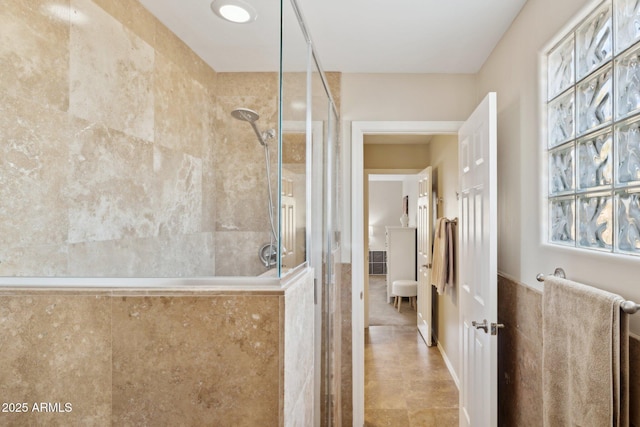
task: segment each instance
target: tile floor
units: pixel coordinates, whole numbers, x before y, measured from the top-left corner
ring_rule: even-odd
[[[370,427],[386,426],[413,427],[458,427],[458,391],[439,352],[436,347],[427,347],[414,326],[372,326],[365,330],[365,426]]]

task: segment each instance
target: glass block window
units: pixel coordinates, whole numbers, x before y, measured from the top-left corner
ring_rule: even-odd
[[[548,184],[547,193],[549,229],[548,239],[550,243],[592,250],[640,255],[640,24],[640,3],[636,0],[609,0],[601,3],[554,47],[547,52],[546,145],[548,168]]]

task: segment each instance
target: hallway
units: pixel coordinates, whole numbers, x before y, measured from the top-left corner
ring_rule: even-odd
[[[374,325],[365,330],[365,426],[370,427],[386,426],[411,427],[452,427],[458,425],[458,391],[437,347],[427,347],[418,332],[415,325]],[[373,312],[373,306],[380,302],[373,298],[371,306]]]

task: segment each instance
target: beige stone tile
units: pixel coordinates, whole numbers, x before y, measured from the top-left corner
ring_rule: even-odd
[[[228,232],[215,232],[215,254],[216,276],[258,276],[268,271],[261,262],[258,256],[258,250],[264,244],[269,242],[269,232],[252,232],[228,231]]]
[[[3,2],[0,12],[0,85],[0,92],[28,99],[38,104],[66,111],[69,104],[69,21],[70,17],[69,0],[65,0],[54,3],[42,0],[9,0]]]
[[[68,276],[68,249],[66,245],[62,244],[60,245],[32,245],[24,247],[10,247],[4,246],[0,248],[0,276],[34,276],[45,277]]]
[[[409,426],[412,427],[454,427],[459,426],[458,409],[420,409],[416,410],[408,410]]]
[[[215,94],[217,89],[217,73],[195,53],[179,38],[166,27],[159,23],[156,27],[155,42],[155,46],[156,51],[181,68],[185,74],[190,76],[202,84],[211,94]]]
[[[202,159],[177,151],[171,150],[161,147],[155,146],[153,152],[154,159],[153,164],[154,184],[156,188],[154,192],[158,198],[158,203],[155,207],[157,234],[161,236],[171,236],[196,233],[200,231],[202,223],[202,173]]]
[[[71,126],[65,115],[57,110],[44,108],[24,99],[0,94],[0,138],[3,142],[0,146],[0,208],[0,234],[5,242],[10,242],[10,246],[21,247],[33,245],[58,245],[66,242],[69,223],[67,212],[68,205],[62,194],[68,178],[69,139]],[[14,261],[18,264],[26,265],[24,261]]]
[[[217,73],[217,89],[216,94],[219,96],[254,96],[258,98],[273,98],[278,96],[278,73],[272,72],[259,73],[255,72],[237,72],[235,73],[225,72],[223,73]]]
[[[409,420],[407,411],[404,409],[372,409],[365,414],[365,427],[405,427],[409,425]]]
[[[71,276],[82,277],[188,277],[213,276],[215,271],[213,233],[193,233],[185,235],[178,235],[150,238],[126,238],[95,242],[83,242],[69,245],[69,271]]]
[[[427,381],[422,380],[418,381],[409,381],[405,382],[407,389],[407,405],[408,409],[434,408],[457,408],[459,399],[458,390],[452,381]]]
[[[407,399],[405,383],[402,379],[397,380],[368,381],[365,387],[365,406],[367,409],[407,409]]]
[[[3,368],[0,372],[0,392],[5,402],[28,402],[30,411],[26,413],[0,413],[0,425],[85,425],[106,426],[111,425],[111,303],[109,297],[61,295],[0,296],[0,347],[2,351]],[[32,412],[33,404],[40,402],[60,403],[63,408],[65,403],[71,404],[71,412],[59,413]]]
[[[69,198],[69,230],[68,239],[70,243],[110,240],[132,237],[148,237],[157,234],[156,215],[152,190],[153,148],[152,144],[117,131],[98,125],[90,125],[77,133],[70,144],[70,181],[66,191]]]
[[[113,425],[236,425],[240,426],[277,425],[279,417],[280,350],[279,297],[137,297],[113,299]]]
[[[341,104],[341,78],[342,76],[340,72],[325,72],[325,76],[327,80],[334,102],[339,113]]]
[[[632,425],[640,426],[640,341],[634,337],[632,335],[629,340],[629,382],[630,386],[629,391],[629,401],[630,421]]]
[[[154,50],[149,44],[129,30],[107,13],[89,0],[71,0],[72,13],[85,15],[91,25],[72,24],[70,35],[70,88],[69,113],[94,123],[101,123],[108,127],[148,141],[154,141],[154,111],[153,86]]]
[[[308,392],[306,388],[313,384],[314,378],[314,343],[313,334],[307,333],[314,328],[314,292],[313,277],[312,272],[308,272],[287,288],[284,299],[284,388],[284,416],[292,416],[298,420],[304,420],[307,416],[306,412],[309,406],[303,399]],[[288,425],[303,425],[293,422]]]
[[[106,12],[139,37],[151,46],[155,46],[155,41],[156,25],[163,25],[137,0],[92,0]]]
[[[253,109],[262,117],[256,123],[261,132],[274,127],[276,121],[270,121],[269,117],[276,117],[275,98],[271,102],[258,97],[218,97],[218,113],[215,126],[218,131],[215,148],[216,154],[214,167],[216,172],[216,231],[269,231],[269,223],[267,209],[267,177],[265,165],[265,153],[249,123],[233,119],[229,115],[234,108],[241,107]],[[272,140],[269,146],[271,163],[271,178],[274,201],[276,196],[277,187],[277,144]]]
[[[155,112],[154,117],[155,143],[171,149],[189,154],[198,158],[202,158],[205,145],[210,142],[211,124],[211,112],[215,111],[215,105],[204,86],[184,71],[183,67],[173,63],[165,55],[155,54],[154,89]]]

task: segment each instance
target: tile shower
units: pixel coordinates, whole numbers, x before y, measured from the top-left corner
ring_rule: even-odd
[[[72,413],[0,414],[0,424],[95,425],[231,424],[236,425],[310,425],[314,416],[314,341],[308,331],[314,329],[314,272],[305,267],[304,243],[294,263],[303,267],[282,278],[255,278],[267,271],[256,255],[259,244],[270,240],[266,211],[264,154],[249,125],[230,118],[230,111],[240,106],[259,112],[261,129],[277,129],[279,121],[279,72],[216,72],[135,0],[70,0],[59,2],[10,0],[0,11],[0,71],[0,225],[0,275],[6,287],[0,289],[0,343],[6,368],[0,376],[0,396],[9,401],[72,403]],[[278,143],[271,146],[271,169],[278,171],[281,156],[290,166],[282,175],[303,189],[305,153],[280,153]],[[283,136],[283,144],[300,149],[300,136]],[[182,289],[163,284],[162,278],[183,278]],[[299,221],[298,241],[305,241],[304,221]],[[337,316],[340,310],[322,307],[326,315]],[[272,174],[271,185],[279,189],[278,173]],[[212,285],[200,286],[214,276],[221,278]],[[298,201],[304,219],[305,194]]]

